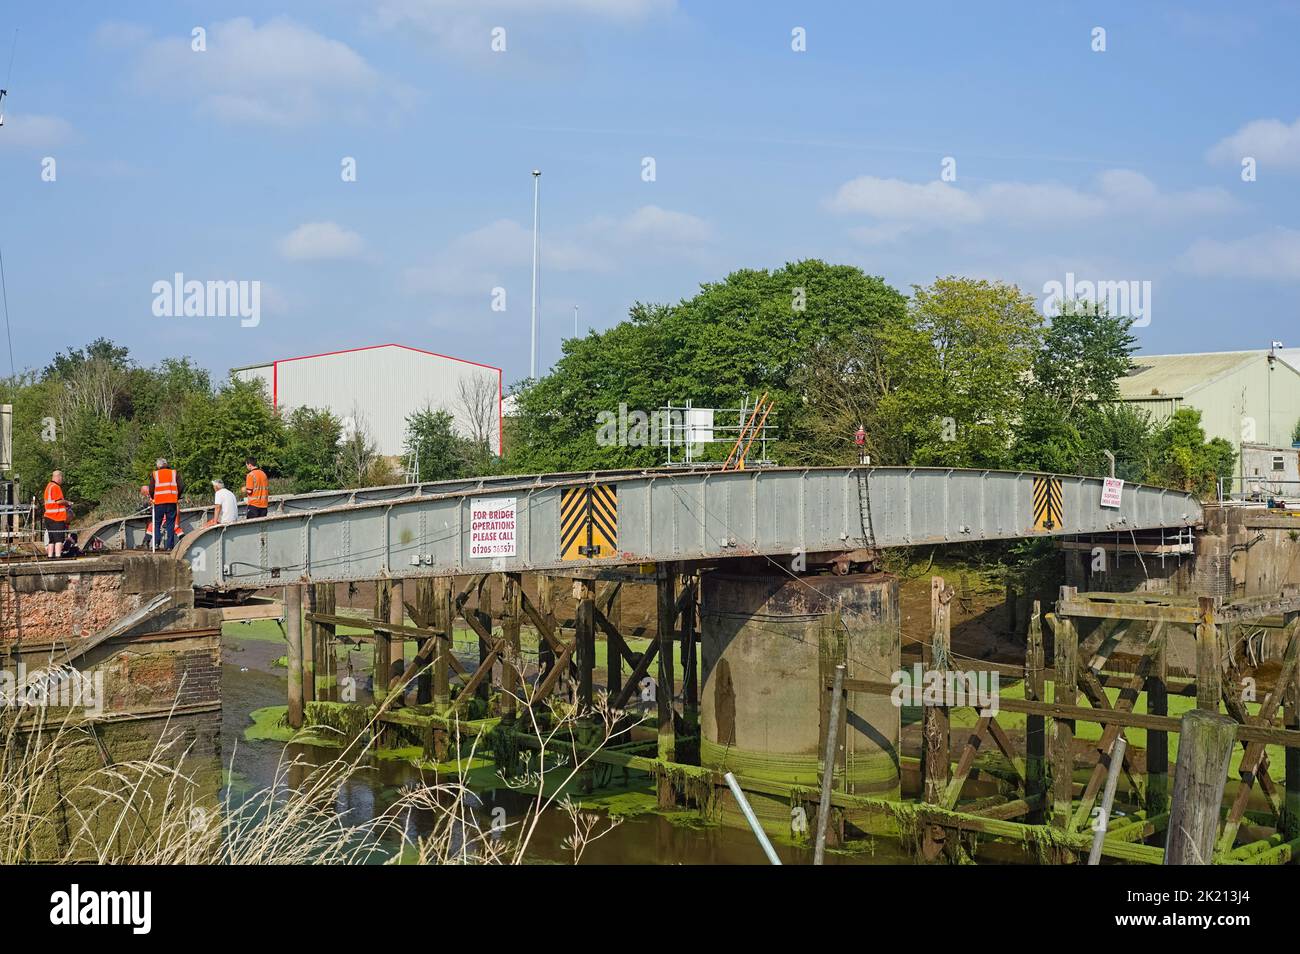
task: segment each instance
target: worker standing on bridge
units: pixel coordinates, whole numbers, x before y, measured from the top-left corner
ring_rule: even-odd
[[[219,479],[213,479],[211,483],[214,491],[214,500],[213,515],[206,526],[222,525],[234,523],[238,516],[238,504],[233,492],[226,488],[223,481]]]
[[[68,527],[68,511],[67,500],[62,492],[63,475],[61,471],[55,470],[44,490],[44,521],[47,559],[61,558]]]
[[[245,462],[247,472],[246,485],[245,515],[246,519],[253,519],[266,516],[269,505],[269,484],[267,476],[254,459],[249,457]]]
[[[150,479],[149,494],[152,504],[153,526],[157,529],[154,535],[154,550],[159,549],[158,541],[165,541],[160,549],[169,550],[175,545],[178,514],[178,504],[183,488],[178,472],[169,466],[166,458],[159,458]]]

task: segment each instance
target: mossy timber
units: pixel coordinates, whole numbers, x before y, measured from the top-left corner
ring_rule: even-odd
[[[1228,807],[1218,806],[1222,838],[1214,864],[1288,864],[1300,857],[1300,688],[1297,661],[1300,595],[1288,586],[1278,600],[1204,601],[1193,611],[1186,600],[1149,593],[1082,594],[1065,586],[1052,614],[1033,606],[1025,667],[972,661],[976,671],[1010,676],[1003,721],[961,702],[925,701],[918,709],[943,708],[941,759],[896,757],[899,770],[917,775],[930,801],[831,790],[830,844],[838,851],[871,850],[876,836],[895,840],[919,860],[969,864],[991,845],[1014,846],[1028,863],[1082,863],[1092,841],[1091,818],[1112,742],[1123,734],[1131,744],[1126,758],[1127,798],[1102,842],[1101,856],[1112,863],[1161,864],[1169,815],[1167,780],[1181,697],[1194,695],[1203,707],[1219,694],[1243,750],[1233,754],[1232,769],[1240,778]],[[478,573],[456,594],[453,580],[418,580],[404,603],[414,626],[389,605],[352,624],[371,629],[398,673],[375,687],[379,705],[331,715],[353,727],[373,719],[368,746],[424,766],[463,766],[467,753],[492,764],[503,785],[520,751],[540,745],[517,712],[521,699],[493,691],[523,680],[520,622],[529,621],[538,646],[533,705],[548,705],[562,678],[568,679],[580,710],[595,705],[596,636],[601,632],[607,645],[609,710],[623,712],[656,660],[662,692],[631,743],[602,747],[566,741],[593,765],[622,770],[624,786],[596,788],[588,772],[575,791],[589,805],[627,814],[657,811],[680,823],[717,824],[729,814],[722,767],[700,766],[700,680],[696,658],[701,564],[677,563],[603,581],[567,573],[541,574],[535,603],[523,590],[519,574]],[[1279,617],[1288,651],[1272,692],[1248,703],[1221,692],[1241,675],[1232,641],[1243,625]],[[638,583],[656,586],[657,631],[638,653],[620,632],[615,600],[621,587]],[[744,772],[733,771],[746,794],[809,819],[817,812],[815,785]],[[1164,625],[1227,646],[1225,673],[1209,671],[1219,654],[1200,652],[1196,672],[1171,673],[1166,665]],[[327,658],[341,618],[320,611],[305,615],[319,658]],[[464,667],[452,653],[454,635],[468,625],[480,649],[477,669]],[[577,606],[568,631],[555,614],[554,586],[571,582]],[[1111,665],[1120,637],[1140,637],[1137,664]],[[859,678],[844,680],[845,693],[888,693],[894,686]],[[769,815],[761,823],[783,839],[797,844],[808,836]],[[1043,653],[1042,622],[1055,634],[1056,657]],[[1269,767],[1286,763],[1285,789],[1269,777]],[[1160,764],[1141,768],[1137,758],[1163,752]],[[316,678],[304,684],[309,723]],[[495,671],[508,666],[518,671],[499,686]],[[499,577],[507,598],[494,600],[491,582]],[[1007,728],[1023,733],[1030,750],[1012,740]],[[950,660],[946,649],[932,665],[945,671]],[[936,577],[932,589],[942,598],[946,584]],[[1274,721],[1284,700],[1283,728]],[[491,785],[481,764],[477,781]],[[330,593],[316,603],[331,606]]]

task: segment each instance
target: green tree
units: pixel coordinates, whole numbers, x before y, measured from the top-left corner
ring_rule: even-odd
[[[182,408],[176,453],[169,459],[178,467],[187,485],[192,488],[219,477],[232,487],[242,487],[245,458],[251,456],[269,473],[278,470],[284,446],[284,431],[282,422],[271,406],[261,381],[232,379],[220,388],[214,397],[207,398],[198,394],[190,394]]]
[[[456,433],[452,413],[428,407],[407,417],[406,421],[405,444],[406,454],[414,456],[417,461],[421,481],[436,481],[480,474],[486,463],[482,449],[473,441]]]
[[[1155,432],[1152,443],[1152,462],[1147,478],[1149,482],[1209,496],[1215,492],[1218,478],[1227,478],[1232,476],[1236,454],[1231,444],[1223,438],[1214,438],[1207,441],[1200,423],[1200,411],[1189,408],[1181,408]]]
[[[1133,319],[1107,314],[1105,305],[1077,302],[1064,306],[1045,331],[1032,368],[1034,390],[1057,404],[1066,416],[1087,405],[1116,400],[1119,395],[1118,380],[1128,374],[1132,366],[1131,356],[1138,344],[1130,331]]]
[[[300,407],[291,412],[285,422],[285,444],[281,467],[284,476],[289,479],[290,493],[302,493],[337,487],[339,478],[340,445],[343,435],[342,422],[328,410]]]
[[[882,361],[892,369],[896,385],[880,398],[878,427],[886,428],[900,442],[899,453],[908,464],[1003,467],[1010,461],[1013,435],[1020,418],[1026,378],[1042,340],[1041,320],[1030,298],[1013,285],[948,276],[927,287],[915,287],[905,320],[887,323],[882,336]]]
[[[768,422],[779,434],[786,434],[799,416],[809,413],[797,377],[811,353],[862,328],[875,326],[904,312],[905,300],[894,288],[856,268],[807,259],[773,271],[748,269],[733,272],[720,282],[702,285],[698,294],[673,306],[635,303],[627,320],[605,331],[565,342],[563,357],[546,377],[515,388],[518,417],[513,423],[507,466],[517,472],[655,465],[666,458],[662,447],[598,441],[603,414],[618,415],[621,407],[650,415],[670,402],[692,401],[700,407],[735,407],[766,393],[776,406]]]

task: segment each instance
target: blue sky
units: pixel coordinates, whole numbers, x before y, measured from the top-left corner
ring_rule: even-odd
[[[542,366],[555,361],[578,304],[582,328],[616,324],[634,301],[676,301],[737,267],[773,267],[808,256],[857,265],[903,289],[948,273],[1011,280],[1039,297],[1050,280],[1151,281],[1150,324],[1137,330],[1143,350],[1161,352],[1300,346],[1300,3],[787,3],[624,0],[319,0],[309,3],[16,3],[0,7],[0,70],[19,31],[0,141],[0,232],[17,367],[43,367],[55,351],[107,334],[144,361],[187,354],[215,371],[281,357],[393,341],[502,366],[511,382],[528,373],[532,168],[542,168]],[[225,317],[155,317],[153,284],[180,272],[188,279],[261,282],[260,322],[252,328]],[[1242,181],[1242,158],[1255,159],[1256,181]],[[356,182],[342,179],[344,157],[356,159]],[[505,288],[505,311],[493,311],[493,288]],[[955,180],[940,177],[945,156],[955,161]],[[794,29],[803,28],[806,50],[792,49]],[[505,51],[491,49],[496,28],[504,29]],[[206,50],[191,49],[201,26]]]

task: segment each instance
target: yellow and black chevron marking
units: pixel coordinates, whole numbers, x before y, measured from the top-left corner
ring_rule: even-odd
[[[596,485],[591,487],[577,487],[563,490],[561,497],[560,538],[560,558],[564,560],[579,560],[612,556],[616,553],[618,520],[617,489],[612,486]]]
[[[1063,500],[1062,485],[1059,478],[1039,476],[1033,479],[1033,496],[1034,530],[1049,532],[1062,529],[1063,524]]]

